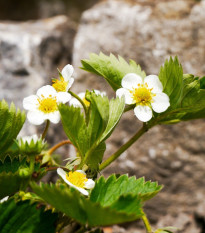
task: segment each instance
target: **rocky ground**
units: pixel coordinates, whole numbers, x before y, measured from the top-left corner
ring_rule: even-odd
[[[79,92],[88,89],[96,88],[102,90],[106,89],[110,96],[115,95],[102,78],[87,74],[79,69],[81,59],[87,58],[90,52],[98,53],[102,51],[107,54],[111,53],[118,54],[127,59],[131,58],[141,65],[147,74],[157,74],[166,57],[177,55],[184,68],[184,73],[192,73],[196,75],[205,75],[205,1],[174,0],[168,1],[154,0],[134,0],[130,1],[122,0],[107,0],[99,3],[83,13],[79,26],[72,22],[66,15],[43,20],[38,20],[22,23],[0,21],[0,99],[4,98],[8,101],[14,100],[17,106],[22,107],[21,102],[24,97],[34,93],[42,85],[49,82],[51,77],[57,76],[56,67],[62,68],[65,64],[70,63],[74,64],[76,81],[73,90]],[[148,180],[156,180],[165,187],[159,195],[147,203],[146,209],[153,226],[158,227],[171,225],[180,228],[180,233],[205,233],[205,227],[205,183],[204,179],[205,173],[205,146],[204,142],[205,134],[205,120],[199,120],[168,126],[158,126],[152,129],[126,152],[109,168],[103,173],[107,175],[114,172],[119,173],[129,173],[130,175],[143,176]],[[115,131],[107,146],[107,156],[114,152],[117,148],[129,139],[141,125],[135,118],[133,112],[128,112],[122,119],[119,126]],[[140,222],[113,227],[113,233],[129,232],[134,233],[144,233],[143,227]],[[52,135],[57,132],[59,127],[52,128],[50,139],[54,141]],[[35,130],[31,127],[30,133]]]

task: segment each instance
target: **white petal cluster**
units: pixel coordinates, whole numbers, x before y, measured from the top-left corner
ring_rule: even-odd
[[[130,105],[131,104],[136,104],[136,107],[134,108],[134,112],[137,118],[142,121],[145,122],[149,121],[152,117],[152,110],[158,113],[160,113],[166,111],[170,105],[169,100],[169,96],[168,98],[167,94],[163,93],[163,88],[162,84],[159,79],[158,76],[154,75],[150,75],[144,78],[144,79],[140,76],[134,73],[130,73],[123,77],[123,78],[121,83],[122,87],[116,91],[116,95],[119,97],[125,96],[125,103]]]
[[[83,107],[79,101],[75,98],[73,97],[70,101],[69,103],[75,107],[78,107],[83,108]],[[82,92],[78,94],[79,98],[83,100],[86,106],[87,105],[90,103],[85,99],[85,95],[86,93],[84,92]],[[97,95],[106,96],[106,92],[101,92],[98,90],[94,90],[94,93]]]
[[[36,95],[32,95],[23,99],[23,105],[24,109],[28,110],[27,119],[28,117],[29,122],[35,125],[39,125],[43,123],[45,120],[49,120],[53,123],[57,124],[60,120],[60,114],[58,110],[58,104],[67,102],[71,99],[71,95],[69,93],[63,92],[57,92],[52,86],[48,85],[42,87],[37,91]]]
[[[4,198],[0,200],[0,203],[2,203],[8,200],[9,196],[8,196],[4,197]]]
[[[76,189],[84,195],[88,196],[89,194],[87,190],[85,189],[90,189],[94,188],[95,184],[95,182],[91,179],[86,179],[88,180],[84,183],[84,187],[83,188],[79,187],[72,183],[67,179],[67,175],[65,171],[63,169],[59,168],[57,170],[58,175],[61,176],[62,179],[70,186]],[[87,174],[83,171],[81,170],[77,170],[74,172],[80,173],[84,175],[85,175]]]

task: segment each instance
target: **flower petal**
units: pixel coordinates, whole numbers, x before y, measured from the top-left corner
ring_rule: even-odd
[[[72,76],[68,82],[68,84],[66,88],[66,91],[68,91],[68,90],[72,85],[74,81],[74,77],[73,79]]]
[[[45,120],[44,115],[42,112],[38,111],[29,111],[27,115],[28,120],[31,124],[38,125],[42,124],[44,121]]]
[[[82,193],[83,194],[87,196],[89,194],[88,191],[85,190],[85,189],[77,187],[71,183],[66,179],[66,173],[63,169],[59,168],[57,170],[58,175],[61,176],[62,179],[70,186],[76,189]]]
[[[134,112],[136,116],[140,121],[145,122],[149,121],[152,117],[152,109],[148,106],[143,106],[139,105],[134,108]]]
[[[147,83],[149,89],[153,88],[152,89],[152,92],[155,93],[161,93],[163,91],[163,87],[162,84],[159,79],[158,76],[154,75],[150,75],[146,77],[145,76],[144,83],[145,84]]]
[[[46,99],[49,95],[53,96],[56,96],[57,92],[56,92],[55,88],[49,85],[45,85],[47,86],[44,86],[38,89],[37,94],[38,97],[41,97],[43,95]]]
[[[48,114],[44,114],[44,119],[50,120],[51,122],[55,124],[59,123],[60,119],[60,115],[59,111],[54,111],[56,112],[52,112]]]
[[[23,99],[23,108],[27,110],[33,110],[37,109],[38,103],[38,97],[35,95],[31,95]]]
[[[8,200],[9,196],[8,196],[4,197],[4,198],[0,200],[0,203],[2,203]]]
[[[62,73],[61,71],[63,77],[65,81],[69,81],[69,80],[71,77],[74,71],[73,66],[69,64],[68,64],[62,69]]]
[[[125,98],[125,103],[128,104],[134,104],[135,102],[132,97],[132,95],[129,90],[124,88],[121,88],[116,91],[116,94],[120,99],[123,95]]]
[[[98,90],[94,90],[94,92],[96,95],[100,95],[103,96],[101,97],[106,96],[106,92],[102,92]]]
[[[89,180],[85,183],[84,187],[87,189],[91,189],[94,188],[95,184],[95,182],[91,179],[87,179]]]
[[[78,172],[85,175],[87,174],[82,170],[76,170],[76,172]]]
[[[162,93],[157,93],[156,96],[153,97],[153,101],[155,102],[151,103],[152,107],[155,112],[160,113],[166,111],[170,105],[169,98],[167,95],[168,94]]]
[[[83,107],[79,101],[75,98],[72,98],[69,102],[69,104],[74,106],[75,107],[83,108]]]
[[[57,95],[57,103],[63,103],[63,104],[67,102],[71,99],[71,95],[69,93],[65,92],[58,92]]]
[[[143,82],[143,81],[142,77],[134,73],[130,73],[126,75],[123,78],[121,83],[122,87],[127,89],[132,90],[133,88],[137,88],[138,86],[138,84],[142,84]]]

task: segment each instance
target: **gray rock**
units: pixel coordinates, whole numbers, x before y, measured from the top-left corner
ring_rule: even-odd
[[[61,67],[71,61],[71,56],[73,42],[73,38],[75,34],[75,25],[64,16],[59,16],[53,18],[35,21],[31,21],[22,23],[8,22],[0,22],[0,89],[1,87],[0,99],[4,98],[8,101],[14,100],[17,106],[22,107],[21,103],[23,98],[31,94],[34,94],[39,87],[46,83],[51,83],[51,77],[54,77],[54,74],[57,74],[56,67],[62,68]]]
[[[202,76],[205,72],[205,59],[204,55],[205,47],[205,1],[198,2],[190,1],[115,1],[111,0],[102,2],[83,14],[74,45],[73,62],[75,67],[80,66],[80,59],[88,58],[90,52],[98,53],[101,51],[107,54],[111,53],[118,54],[128,59],[133,59],[143,67],[147,74],[157,74],[162,63],[170,56],[178,55],[184,69],[184,73],[191,73]],[[204,219],[200,206],[204,205],[205,190],[204,175],[205,159],[204,155],[205,147],[204,141],[205,135],[205,124],[204,119],[170,126],[158,126],[152,129],[119,158],[114,164],[103,172],[106,176],[111,173],[128,173],[137,177],[144,176],[148,179],[155,180],[164,185],[164,189],[157,197],[146,204],[145,208],[151,221],[155,228],[167,224],[181,228],[180,232],[188,232],[193,233],[202,232],[203,226],[197,226],[198,217]],[[125,114],[109,142],[107,149],[107,157],[114,152],[136,132],[140,125],[132,111]],[[77,73],[78,89],[106,88],[110,95],[115,95],[103,79],[76,69]],[[138,222],[123,226],[126,232],[138,232]]]

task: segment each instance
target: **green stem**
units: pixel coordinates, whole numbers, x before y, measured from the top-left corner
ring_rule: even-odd
[[[35,160],[35,156],[31,156],[30,159],[30,172],[33,173],[34,169]]]
[[[84,109],[85,113],[86,115],[88,110],[85,104],[81,98],[77,95],[71,91],[69,89],[68,93],[69,93],[80,102]]]
[[[148,219],[146,215],[144,214],[142,217],[142,219],[144,223],[146,230],[147,233],[152,233],[152,231],[151,226]]]
[[[50,123],[50,121],[48,119],[46,122],[46,126],[42,134],[42,139],[44,139],[47,133]]]
[[[144,123],[142,128],[126,143],[122,146],[113,154],[99,166],[99,169],[100,171],[104,169],[105,168],[115,160],[126,150],[138,139],[148,130],[147,127],[148,126]]]

